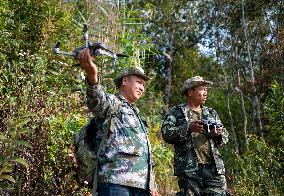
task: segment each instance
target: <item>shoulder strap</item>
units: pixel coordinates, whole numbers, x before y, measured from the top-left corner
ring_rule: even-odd
[[[115,118],[119,108],[122,103],[121,102],[118,98],[115,98],[115,104],[112,111],[109,125],[109,130],[112,134],[114,132]]]
[[[112,109],[109,123],[109,127],[106,129],[104,133],[98,149],[96,155],[96,163],[95,163],[98,167],[98,162],[99,156],[103,147],[105,146],[105,142],[109,134],[114,132],[115,118],[119,108],[122,103],[121,102],[116,96],[114,102],[114,106]],[[94,175],[93,183],[92,196],[96,196],[97,195],[97,191],[98,175],[98,168],[97,166]]]

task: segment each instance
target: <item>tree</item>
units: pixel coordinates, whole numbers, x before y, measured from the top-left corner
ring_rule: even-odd
[[[190,48],[194,49],[205,33],[210,23],[211,22],[205,23],[203,18],[201,16],[197,17],[194,11],[196,9],[200,6],[198,2],[178,1],[166,1],[163,0],[159,1],[140,1],[140,5],[144,8],[145,17],[149,20],[146,30],[153,38],[155,44],[160,52],[160,56],[159,59],[161,67],[157,67],[155,70],[163,75],[163,81],[164,95],[163,100],[164,104],[163,113],[168,112],[172,87],[173,70],[179,66],[179,63],[176,59],[179,54],[186,49]],[[200,32],[201,28],[204,32]]]

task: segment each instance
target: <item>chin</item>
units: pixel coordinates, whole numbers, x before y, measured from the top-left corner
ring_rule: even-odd
[[[135,97],[136,100],[140,99],[142,96],[142,95],[137,94]]]

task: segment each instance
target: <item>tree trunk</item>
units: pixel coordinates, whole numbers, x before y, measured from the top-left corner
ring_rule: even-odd
[[[258,136],[262,137],[263,135],[263,130],[262,123],[260,115],[260,109],[259,102],[255,85],[255,81],[253,64],[252,60],[251,53],[250,54],[251,48],[250,43],[248,39],[247,28],[245,21],[244,14],[244,0],[242,0],[242,21],[244,32],[245,39],[247,52],[249,64],[250,78],[252,94],[253,94],[253,98],[252,100],[255,106],[256,121],[258,126],[257,133]]]
[[[255,133],[255,126],[254,121],[255,123],[255,117],[254,119],[255,115],[255,108],[253,98],[254,97],[250,96],[250,132],[251,134]]]
[[[230,87],[231,86],[227,85],[225,91],[224,89],[225,98],[226,96],[227,109],[230,121],[230,126],[232,133],[233,142],[234,142],[235,153],[239,154],[239,145],[235,131],[234,126],[234,122],[232,116],[232,114],[230,108],[230,97],[229,93],[230,91]],[[220,35],[217,31],[216,36],[216,60],[219,65],[220,65],[221,69],[222,70],[224,74],[224,78],[225,84],[229,84],[227,79],[228,75],[222,64],[221,62],[220,64],[220,57],[221,53],[220,46]]]
[[[169,110],[169,101],[171,93],[172,79],[172,62],[170,49],[165,56],[165,73],[166,71],[165,80],[165,86],[163,100],[164,104],[163,109],[163,114],[166,114]]]
[[[278,22],[277,35],[277,45],[281,47],[281,43],[283,43],[283,38],[284,34],[283,29],[284,31],[284,3],[283,1],[279,1],[279,6],[278,17],[277,24]],[[283,47],[282,45],[282,49],[280,48],[282,51],[280,58],[280,71],[281,73],[279,75],[280,82],[280,86],[284,89],[284,56]]]
[[[247,116],[245,106],[244,96],[243,92],[240,87],[241,85],[240,76],[239,69],[237,73],[238,81],[239,90],[241,101],[241,108],[242,112],[243,126],[243,141],[246,152],[248,149],[247,132]]]
[[[235,131],[234,126],[233,120],[230,108],[230,97],[229,93],[225,93],[226,100],[227,104],[227,109],[229,116],[230,122],[232,133],[234,145],[235,151],[235,153],[239,154],[239,145],[236,135]]]
[[[257,135],[260,137],[263,137],[263,129],[261,117],[260,112],[260,107],[259,100],[257,95],[254,95],[254,99],[256,112],[256,120],[258,127],[257,131]]]

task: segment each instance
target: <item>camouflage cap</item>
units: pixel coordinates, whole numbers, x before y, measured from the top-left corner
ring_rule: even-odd
[[[197,76],[193,76],[195,77],[192,77],[186,80],[183,85],[182,90],[182,94],[184,94],[184,96],[187,91],[188,90],[196,86],[204,85],[208,85],[213,84],[211,81],[207,81],[202,78],[203,77]]]
[[[133,75],[137,76],[145,80],[146,81],[148,81],[150,78],[145,74],[143,69],[140,67],[130,67],[125,69],[114,79],[114,81],[116,86],[119,87],[121,82],[122,78],[126,76]]]

